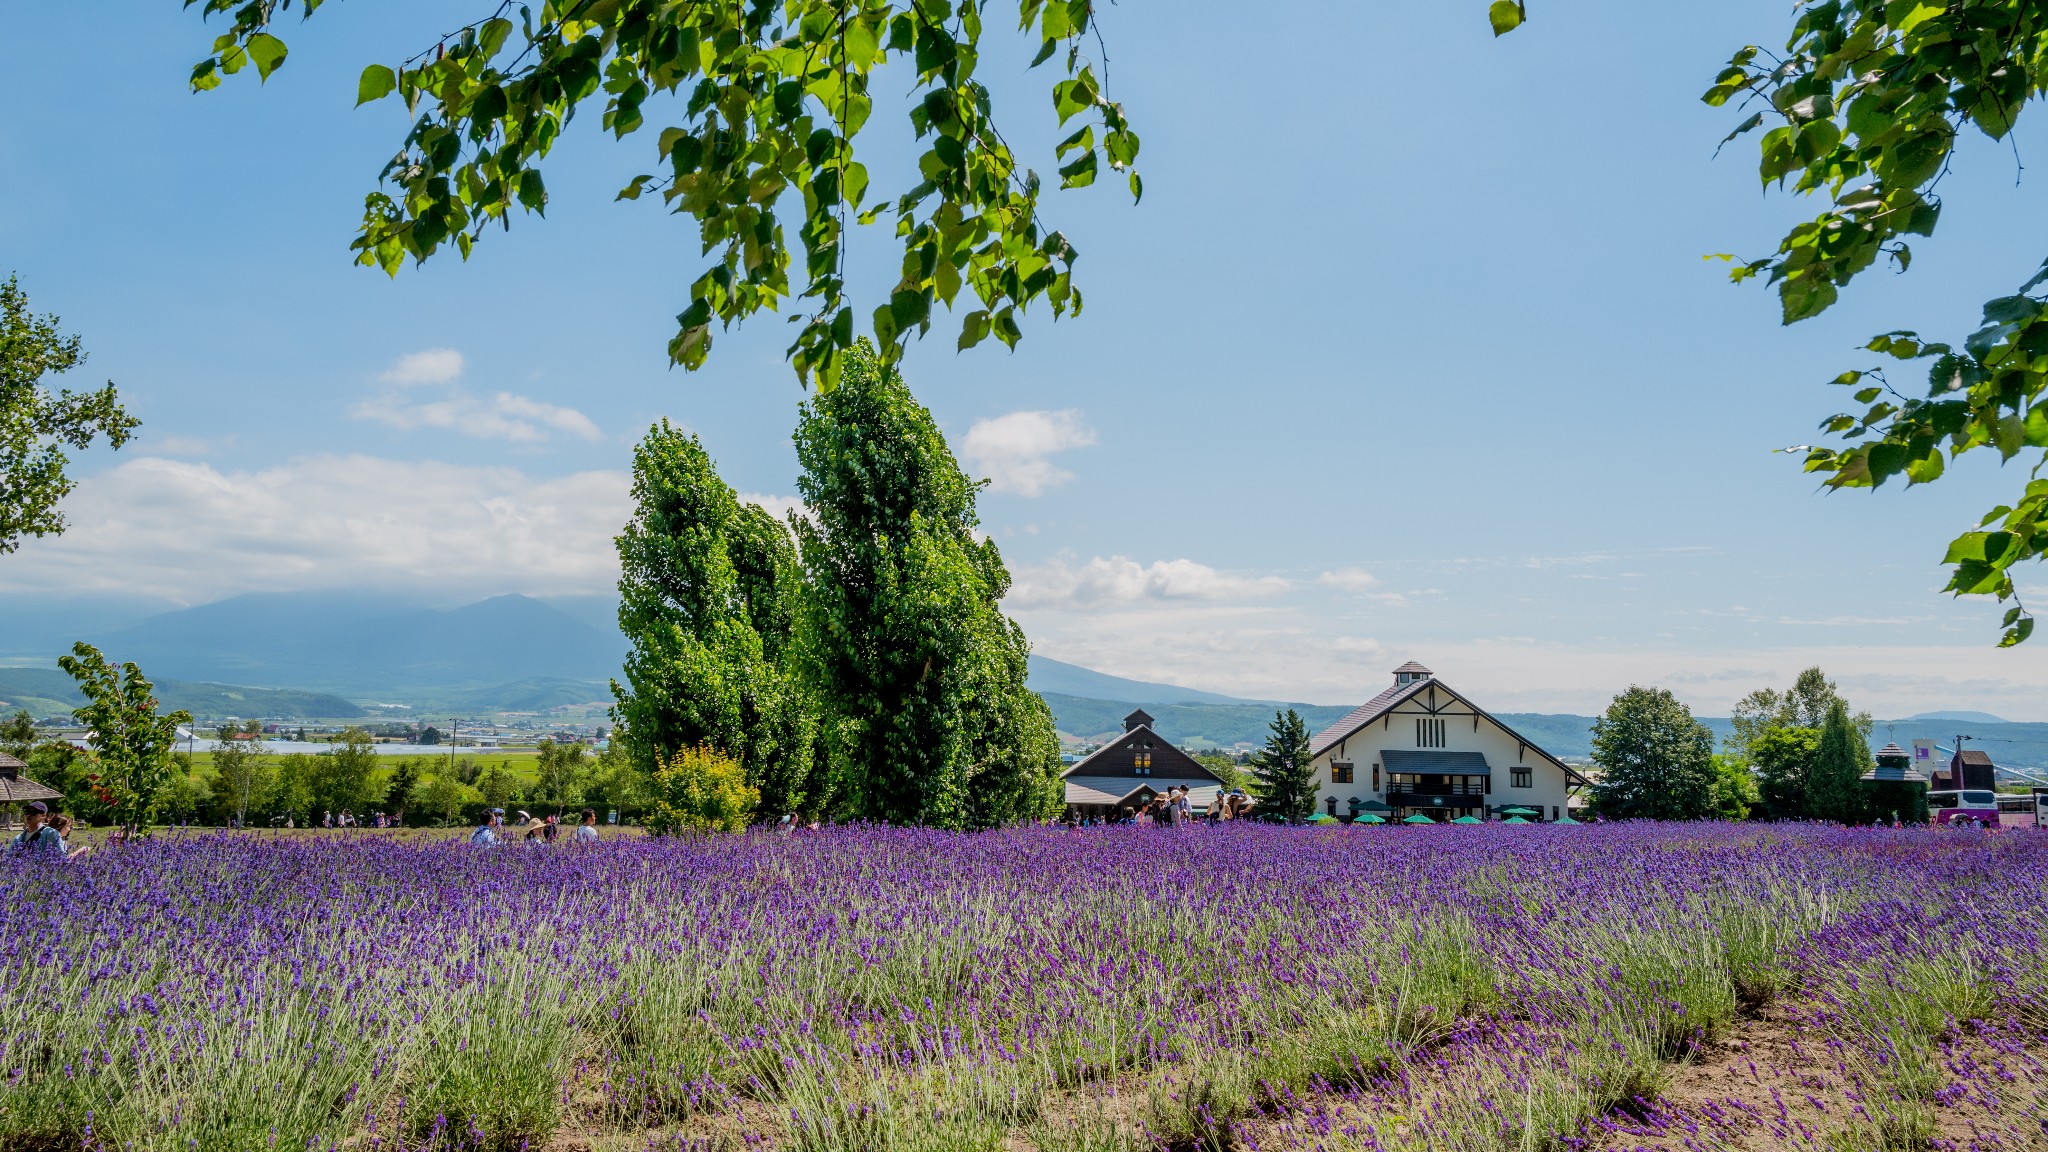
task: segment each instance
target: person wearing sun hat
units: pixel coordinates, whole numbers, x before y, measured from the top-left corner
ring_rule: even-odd
[[[24,829],[13,838],[11,848],[14,853],[25,855],[34,852],[48,853],[57,858],[62,858],[65,854],[64,842],[57,830],[48,823],[49,807],[42,801],[31,801],[26,807],[24,818]]]

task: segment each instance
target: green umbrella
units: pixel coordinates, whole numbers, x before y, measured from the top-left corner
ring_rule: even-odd
[[[1483,824],[1485,821],[1475,816],[1467,815],[1452,820],[1451,823],[1462,825],[1476,825]]]
[[[1357,818],[1356,823],[1371,824],[1382,824],[1386,823],[1385,819],[1377,814],[1368,813]]]
[[[1505,824],[1515,824],[1526,825],[1531,822],[1519,815],[1513,815],[1502,821]]]
[[[1576,825],[1582,823],[1567,815],[1561,817],[1552,823],[1559,824],[1565,824]]]
[[[1525,817],[1541,815],[1538,811],[1529,807],[1514,806],[1497,809],[1504,815]]]
[[[1403,819],[1401,822],[1405,824],[1435,824],[1437,822],[1426,815],[1419,813],[1415,813]]]
[[[1310,818],[1307,823],[1315,824],[1336,823],[1339,821],[1334,817],[1326,814],[1319,814]]]

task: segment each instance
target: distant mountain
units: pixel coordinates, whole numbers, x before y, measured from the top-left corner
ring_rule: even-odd
[[[1919,713],[1904,719],[1911,721],[1945,721],[1975,724],[2005,724],[2009,722],[2004,719],[1988,713],[1963,710],[1948,710]]]
[[[1265,704],[1269,703],[1173,685],[1129,679],[1098,672],[1079,666],[1031,654],[1027,664],[1028,686],[1042,694],[1054,693],[1075,698],[1119,701],[1147,705],[1198,703],[1228,705]]]
[[[343,719],[365,716],[365,710],[346,699],[330,694],[158,679],[153,681],[161,706],[167,710],[185,710],[198,717],[219,718],[224,716]],[[0,710],[26,709],[37,717],[64,716],[84,702],[70,676],[54,669],[0,668]]]
[[[620,669],[626,645],[615,629],[601,630],[539,600],[519,595],[500,596],[452,609],[429,608],[386,595],[338,593],[256,593],[152,617],[88,637],[115,660],[135,660],[154,676],[186,680],[282,687],[400,700],[412,694],[485,688],[528,679],[606,682]]]
[[[1208,743],[1227,747],[1238,742],[1263,743],[1277,706],[1261,703],[1207,704],[1164,704],[1092,699],[1060,693],[1040,691],[1055,717],[1059,731],[1084,739],[1104,737],[1121,731],[1123,718],[1140,707],[1155,718],[1154,730],[1173,743]],[[1346,706],[1282,705],[1277,707],[1292,707],[1303,716],[1312,731],[1333,722],[1352,709]]]

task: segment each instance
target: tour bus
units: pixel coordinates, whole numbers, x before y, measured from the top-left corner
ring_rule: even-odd
[[[1961,790],[1929,790],[1928,795],[1930,823],[1941,824],[1970,823],[1985,827],[1995,827],[2000,825],[1999,807],[1996,793],[1988,790],[1965,789]]]

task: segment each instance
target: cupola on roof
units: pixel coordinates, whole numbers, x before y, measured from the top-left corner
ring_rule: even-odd
[[[1432,679],[1433,675],[1431,670],[1417,662],[1410,661],[1394,670],[1395,684],[1405,684],[1420,680]]]

